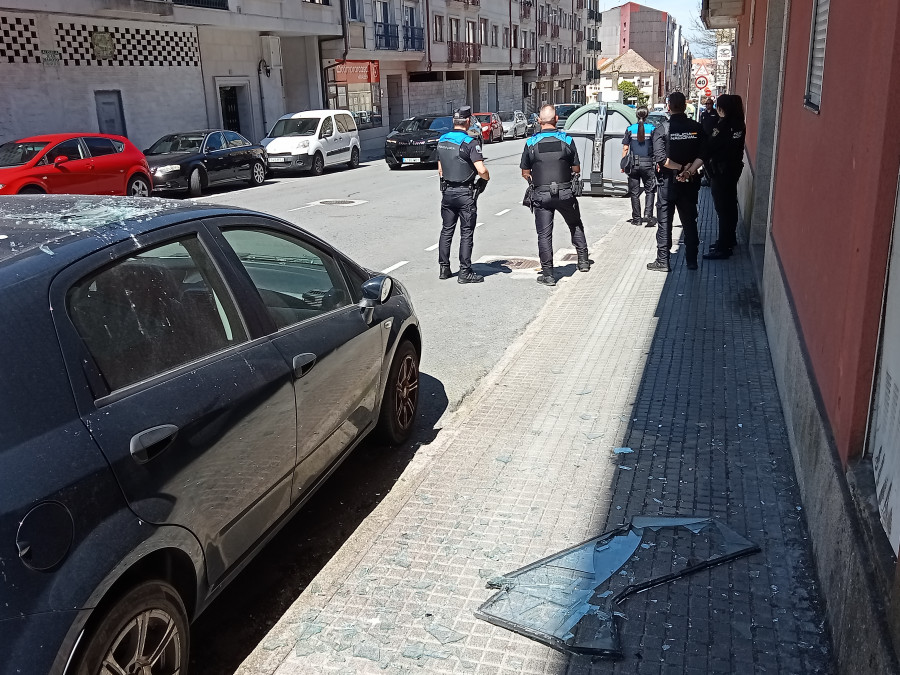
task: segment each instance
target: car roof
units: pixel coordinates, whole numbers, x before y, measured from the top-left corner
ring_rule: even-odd
[[[18,139],[12,142],[42,142],[51,143],[81,137],[91,137],[110,138],[118,140],[128,140],[124,137],[110,134],[103,134],[91,132],[75,132],[71,133],[45,134],[25,137]]]
[[[314,110],[310,110],[287,114],[278,119],[286,119],[310,117],[316,117],[328,114],[336,114],[340,113],[352,115],[351,111],[340,109],[318,109]]]

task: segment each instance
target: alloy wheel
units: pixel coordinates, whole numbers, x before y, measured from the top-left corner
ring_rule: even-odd
[[[406,355],[402,362],[398,371],[395,393],[396,400],[395,408],[399,427],[406,430],[413,422],[417,408],[418,388],[418,367],[413,355]]]
[[[108,652],[102,661],[100,675],[180,675],[182,659],[183,638],[174,619],[166,611],[156,608],[143,611],[126,624],[110,645]]]
[[[253,180],[257,185],[261,185],[265,180],[265,168],[262,163],[258,162],[254,164],[252,171],[253,171]]]
[[[132,180],[129,191],[129,195],[133,197],[148,197],[150,194],[150,188],[146,181],[140,178],[137,178]]]

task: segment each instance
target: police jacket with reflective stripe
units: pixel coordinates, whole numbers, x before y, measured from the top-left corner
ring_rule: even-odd
[[[527,140],[520,165],[521,169],[531,170],[533,186],[546,186],[552,183],[562,184],[572,181],[572,167],[580,164],[579,157],[572,138],[563,132],[557,131],[542,131]]]
[[[474,181],[477,174],[471,155],[474,148],[475,140],[462,131],[453,131],[445,133],[439,140],[438,147],[438,156],[441,166],[443,179],[452,183],[465,183]]]

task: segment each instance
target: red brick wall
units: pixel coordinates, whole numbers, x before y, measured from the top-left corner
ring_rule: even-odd
[[[735,51],[737,56],[735,71],[735,93],[742,96],[747,116],[746,147],[751,162],[755,167],[758,127],[758,115],[750,113],[759,108],[765,41],[766,15],[768,0],[756,0],[753,15],[753,25],[751,31],[751,12],[752,0],[747,0],[744,7],[747,13],[741,22],[737,34]],[[765,105],[772,105],[772,102],[764,102]]]

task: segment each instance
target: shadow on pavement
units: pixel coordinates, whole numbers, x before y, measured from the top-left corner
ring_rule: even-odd
[[[420,446],[432,443],[441,430],[433,428],[448,407],[448,399],[442,382],[424,373],[420,373],[420,395],[417,425],[410,440],[403,447],[389,448],[373,437],[366,439],[344,462],[326,483],[203,614],[192,627],[191,675],[221,675],[234,672],[358,526],[381,501],[401,475]]]

